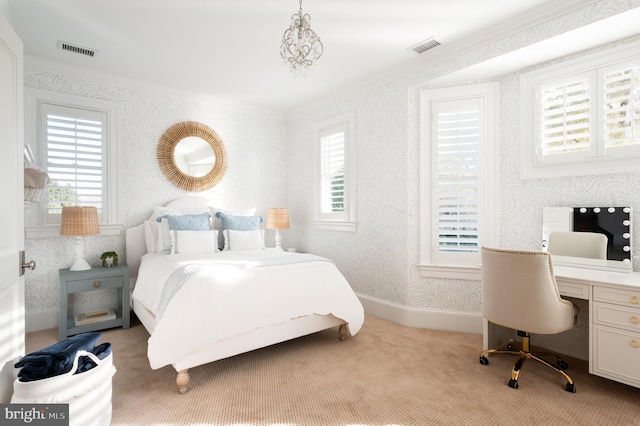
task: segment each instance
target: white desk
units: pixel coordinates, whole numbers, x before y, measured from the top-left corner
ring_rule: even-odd
[[[640,388],[640,272],[612,272],[562,266],[554,266],[557,284],[561,295],[570,298],[580,299],[588,301],[588,356],[590,373]],[[485,321],[484,336],[485,349],[497,347],[510,339],[515,339],[515,332]],[[558,335],[571,341],[571,330]],[[537,338],[545,336],[533,335],[530,343],[536,347]],[[547,347],[570,356],[570,351]],[[574,345],[586,344],[583,342],[570,343]]]

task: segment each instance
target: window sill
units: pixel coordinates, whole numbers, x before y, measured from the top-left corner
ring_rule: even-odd
[[[522,172],[523,179],[531,179],[550,178],[617,173],[635,172],[638,168],[638,156],[634,156],[630,158],[600,158],[580,161],[560,163],[532,164],[523,163]]]
[[[25,239],[32,239],[53,238],[60,237],[60,225],[42,225],[38,226],[25,226]],[[106,225],[100,225],[100,236],[119,236],[122,231],[123,225],[117,224],[108,224]]]
[[[481,271],[480,267],[450,266],[444,266],[420,264],[418,267],[421,277],[428,278],[437,278],[456,279],[476,281],[480,281],[481,277]]]
[[[357,222],[351,221],[314,221],[313,223],[317,231],[318,230],[340,231],[345,232],[355,232],[357,227]]]

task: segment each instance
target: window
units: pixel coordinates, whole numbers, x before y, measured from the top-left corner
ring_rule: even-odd
[[[111,103],[31,89],[26,89],[27,123],[26,140],[33,141],[37,161],[48,174],[50,182],[42,199],[36,206],[26,206],[25,223],[28,238],[59,236],[59,228],[44,225],[56,225],[60,224],[62,207],[67,205],[94,206],[98,209],[102,233],[119,232],[119,226],[107,226],[118,222],[117,207],[117,177],[116,106]]]
[[[605,149],[613,151],[619,150],[622,155],[624,147],[633,147],[633,152],[637,152],[640,145],[640,58],[631,62],[603,69],[604,79],[603,95],[604,101],[604,117],[603,115]]]
[[[629,57],[629,46],[523,75],[522,80],[523,177],[546,177],[630,171],[634,169],[640,156],[640,56]]]
[[[492,244],[496,239],[497,224],[489,219],[498,217],[493,194],[496,189],[494,185],[496,178],[494,156],[496,152],[495,131],[495,122],[498,87],[495,83],[454,88],[421,91],[420,99],[421,147],[421,269],[423,276],[453,277],[464,278],[459,270],[450,274],[447,270],[464,267],[476,268],[480,262],[480,246]]]
[[[345,195],[344,186],[345,164],[345,137],[347,134],[347,128],[346,124],[342,124],[329,129],[323,129],[320,133],[320,184],[321,188],[320,193],[320,213],[321,217],[337,217],[344,218],[345,210]]]
[[[355,145],[353,113],[348,113],[321,122],[317,127],[316,164],[314,200],[315,210],[315,224],[318,229],[350,231],[355,231]]]
[[[435,235],[437,235],[437,252],[443,257],[450,253],[460,253],[477,254],[479,246],[479,159],[480,151],[480,110],[479,99],[433,102],[434,125],[432,142],[434,153],[433,171],[435,214]]]
[[[592,79],[588,76],[577,76],[570,81],[547,85],[540,85],[538,94],[540,119],[539,124],[540,143],[536,154],[539,162],[560,160],[566,155],[576,156],[580,153],[587,154],[595,150],[593,146],[595,139],[591,134],[591,130],[593,121],[592,116],[595,110],[591,94]]]
[[[41,103],[41,117],[43,138],[41,151],[46,162],[46,170],[50,179],[42,206],[43,223],[59,223],[63,206],[96,206],[101,219],[107,189],[106,174],[104,169],[106,145],[106,113],[98,111],[68,107],[49,103]]]

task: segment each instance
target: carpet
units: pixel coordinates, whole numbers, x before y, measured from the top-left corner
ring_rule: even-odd
[[[180,395],[175,384],[176,371],[170,366],[151,371],[146,355],[147,332],[133,315],[131,329],[103,330],[101,342],[111,342],[117,371],[113,380],[113,425],[309,426],[510,425],[625,425],[640,424],[640,389],[590,375],[586,361],[566,358],[570,365],[568,372],[576,382],[577,394],[564,391],[565,380],[555,372],[531,361],[524,365],[517,391],[507,386],[514,357],[492,356],[488,366],[479,365],[478,356],[482,348],[482,335],[405,327],[367,314],[363,329],[355,336],[339,342],[337,329],[325,331],[191,369],[190,390],[184,395]],[[32,351],[57,341],[57,329],[51,329],[27,334],[27,352]]]

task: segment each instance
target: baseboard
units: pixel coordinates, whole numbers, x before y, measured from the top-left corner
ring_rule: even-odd
[[[414,308],[401,305],[364,295],[358,294],[366,313],[382,318],[407,327],[424,328],[482,334],[483,323],[481,314],[421,308]],[[25,324],[26,333],[58,327],[58,310],[53,310],[30,312],[26,313]]]
[[[471,313],[422,308],[414,308],[401,305],[379,299],[369,296],[358,294],[360,300],[366,313],[404,326],[418,328],[425,328],[469,333],[482,334],[483,328],[483,316],[479,313]]]
[[[58,328],[58,309],[53,310],[30,312],[25,313],[25,330],[27,333],[30,332],[54,328]]]

